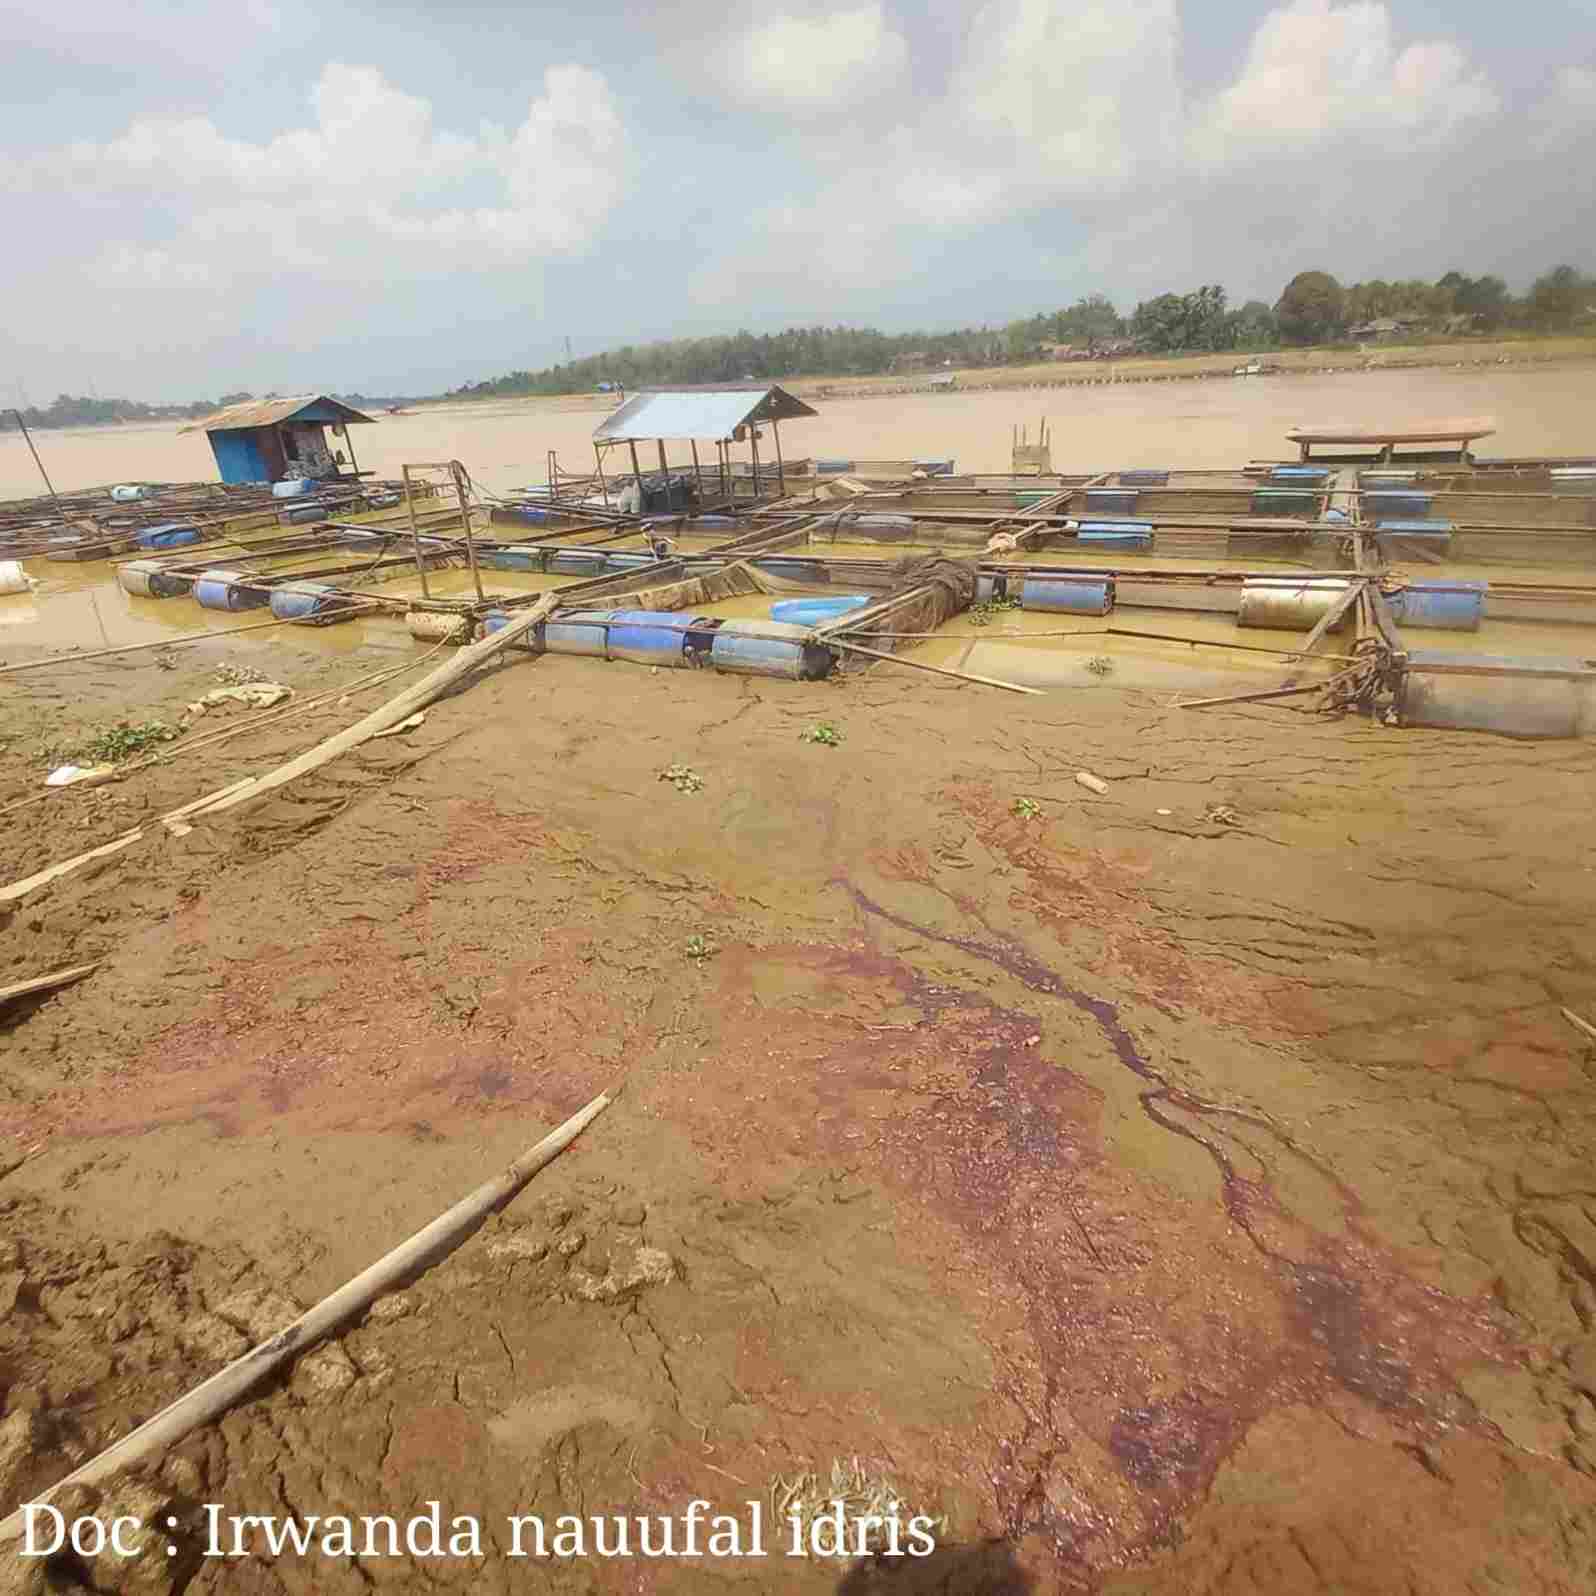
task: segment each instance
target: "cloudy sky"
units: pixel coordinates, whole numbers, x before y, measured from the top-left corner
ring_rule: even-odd
[[[0,403],[69,391],[176,400],[237,387],[422,392],[579,352],[669,334],[864,320],[890,329],[1007,320],[1099,290],[1120,303],[1209,281],[1271,302],[1292,272],[1321,266],[1345,278],[1497,271],[1515,287],[1560,260],[1596,269],[1596,0],[1351,0],[1206,0],[949,0],[931,9],[885,0],[779,0],[754,10],[669,0],[645,10],[607,0],[555,7],[482,0],[231,0],[9,0],[0,15]]]

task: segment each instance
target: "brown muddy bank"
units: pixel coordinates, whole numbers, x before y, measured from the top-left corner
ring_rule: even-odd
[[[163,836],[34,895],[5,921],[8,969],[104,960],[92,980],[5,1014],[3,1340],[8,1507],[420,1225],[624,1068],[624,1099],[492,1227],[325,1352],[182,1447],[145,1498],[245,1512],[411,1511],[439,1496],[456,1512],[677,1512],[695,1495],[734,1511],[778,1478],[859,1454],[950,1518],[939,1589],[1148,1592],[1588,1590],[1596,1573],[1596,1068],[1557,1009],[1595,1007],[1596,846],[1586,812],[1596,750],[1384,729],[1263,706],[1185,715],[1156,695],[1100,685],[1019,701],[893,673],[810,686],[524,657],[431,709],[426,724],[182,838]],[[107,789],[18,810],[0,843],[8,880],[305,746],[351,707]],[[108,701],[159,714],[216,668],[209,656],[175,671],[72,665],[10,695],[22,741]],[[582,1564],[539,1570],[551,1590],[838,1590],[841,1569],[770,1564]],[[408,1564],[201,1563],[189,1591],[351,1591],[420,1578]],[[492,1550],[480,1564],[427,1565],[446,1589],[518,1589],[524,1571]],[[282,648],[276,674],[328,687],[372,664]],[[657,778],[679,761],[705,781],[683,794]],[[838,748],[799,740],[820,719],[841,729]],[[20,795],[25,750],[12,745],[0,770]]]

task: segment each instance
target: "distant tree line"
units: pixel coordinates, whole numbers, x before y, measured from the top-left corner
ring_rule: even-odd
[[[180,404],[158,405],[122,399],[60,394],[49,406],[20,408],[20,412],[29,430],[133,422],[194,420],[231,405],[255,399],[256,395],[245,390]],[[399,405],[410,401],[397,397],[356,394],[331,395],[354,408]],[[17,431],[13,407],[0,408],[0,431]],[[258,396],[267,399],[281,397],[275,393]]]
[[[1221,285],[1205,285],[1185,294],[1165,293],[1137,304],[1128,317],[1100,293],[1077,300],[1073,306],[999,326],[889,335],[872,328],[816,326],[763,335],[749,333],[631,345],[535,371],[520,370],[453,390],[451,397],[555,395],[617,385],[628,389],[780,380],[804,376],[879,375],[899,371],[1025,363],[1066,352],[1071,357],[1130,352],[1266,351],[1288,345],[1337,343],[1366,322],[1397,320],[1405,332],[1450,337],[1506,332],[1555,333],[1596,325],[1596,277],[1561,265],[1538,278],[1524,298],[1515,298],[1500,277],[1449,272],[1435,282],[1373,280],[1344,287],[1328,273],[1310,271],[1294,277],[1273,306],[1254,299],[1234,308]]]
[[[1327,272],[1306,270],[1291,279],[1273,306],[1253,299],[1235,308],[1217,283],[1141,301],[1127,317],[1101,293],[1078,299],[1072,306],[998,326],[888,335],[874,328],[814,326],[763,335],[749,333],[631,345],[536,371],[520,370],[453,390],[449,397],[557,395],[610,386],[633,388],[716,384],[1021,364],[1052,356],[1086,359],[1106,354],[1235,351],[1258,353],[1285,346],[1335,344],[1384,321],[1376,335],[1449,337],[1512,332],[1548,334],[1596,327],[1596,276],[1562,264],[1540,276],[1521,299],[1511,294],[1502,278],[1450,271],[1436,281],[1372,279],[1345,287]],[[156,405],[122,399],[61,395],[49,405],[21,411],[30,429],[144,421],[191,420],[257,396],[244,390],[184,404]],[[414,399],[353,393],[333,396],[359,409],[402,405]],[[15,429],[10,408],[0,411],[0,430]]]

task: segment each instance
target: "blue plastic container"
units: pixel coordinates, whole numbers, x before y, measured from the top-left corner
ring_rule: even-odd
[[[1439,521],[1395,522],[1382,521],[1377,525],[1375,539],[1378,546],[1386,553],[1399,552],[1404,546],[1411,547],[1416,544],[1432,552],[1442,553],[1449,549],[1452,537],[1451,523]]]
[[[523,547],[509,546],[496,548],[478,549],[477,554],[478,563],[482,568],[498,570],[536,571],[542,570],[542,551]]]
[[[546,508],[524,503],[509,505],[502,513],[520,522],[527,524],[545,524],[554,519],[555,513]]]
[[[313,479],[296,478],[274,483],[271,490],[274,497],[281,498],[288,498],[301,496],[312,491],[318,485]]]
[[[138,546],[145,549],[162,549],[189,545],[200,541],[200,531],[195,525],[184,523],[168,523],[140,530],[135,537]]]
[[[113,486],[110,491],[110,498],[116,502],[134,502],[146,496],[148,490],[142,485],[130,485],[124,484]]]
[[[605,558],[605,570],[610,571],[636,570],[653,567],[661,563],[653,554],[619,552],[608,554]]]
[[[606,653],[608,613],[600,611],[573,611],[559,619],[542,623],[541,632],[543,645],[549,652],[604,657]]]
[[[685,628],[693,623],[693,617],[681,612],[660,612],[640,610],[610,611],[606,650],[608,657],[647,665],[678,666],[684,664]]]
[[[1139,531],[1120,529],[1089,530],[1084,528],[1077,533],[1077,541],[1084,546],[1108,550],[1148,551],[1153,547],[1153,533],[1146,530]]]
[[[1021,608],[1029,610],[1101,616],[1108,613],[1113,604],[1114,586],[1111,578],[1087,579],[1072,577],[1037,576],[1033,574],[1026,577],[1021,596]]]
[[[245,588],[242,584],[252,580],[246,573],[223,569],[211,569],[200,574],[195,580],[191,592],[201,606],[209,609],[234,612],[263,607],[270,603],[270,592],[262,587]]]
[[[811,680],[828,675],[836,657],[824,646],[807,642],[807,627],[772,621],[728,620],[714,632],[709,661],[716,668],[730,673]],[[758,631],[759,637],[743,635],[748,630]]]
[[[1404,517],[1415,518],[1428,516],[1432,500],[1432,494],[1411,490],[1380,489],[1365,492],[1362,502],[1365,514],[1378,520],[1387,517]]]
[[[817,459],[814,463],[815,474],[845,474],[851,472],[854,468],[854,464],[851,460],[829,459]]]
[[[301,620],[313,618],[329,618],[350,608],[349,600],[335,587],[329,584],[294,580],[290,585],[272,588],[269,601],[272,615],[281,620]]]
[[[779,622],[812,626],[821,624],[863,607],[874,601],[869,595],[846,594],[831,596],[776,601],[771,608],[772,619]]]
[[[1100,513],[1130,513],[1134,511],[1138,495],[1134,489],[1096,488],[1086,490],[1086,506],[1089,511]]]
[[[1306,465],[1280,465],[1272,468],[1269,474],[1269,481],[1285,484],[1315,484],[1324,482],[1329,477],[1329,469],[1325,467]]]
[[[699,516],[693,518],[690,524],[695,528],[722,527],[730,527],[738,524],[735,517],[727,515],[708,514]]]
[[[1137,468],[1122,471],[1118,474],[1120,485],[1132,487],[1153,486],[1167,486],[1170,474],[1168,469]]]
[[[1298,487],[1262,487],[1254,490],[1251,497],[1251,513],[1265,515],[1299,515],[1316,513],[1319,507],[1320,496],[1317,492]]]
[[[1487,581],[1459,581],[1411,584],[1386,597],[1395,620],[1405,627],[1475,631],[1479,629],[1489,588]]]
[[[585,575],[598,575],[604,570],[606,557],[602,552],[592,551],[563,550],[553,554],[549,561],[548,570],[556,573]]]

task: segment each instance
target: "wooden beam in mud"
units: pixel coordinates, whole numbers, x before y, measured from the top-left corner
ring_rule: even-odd
[[[32,994],[49,991],[72,983],[83,978],[99,967],[99,960],[87,964],[67,968],[0,988],[0,1003]]]

